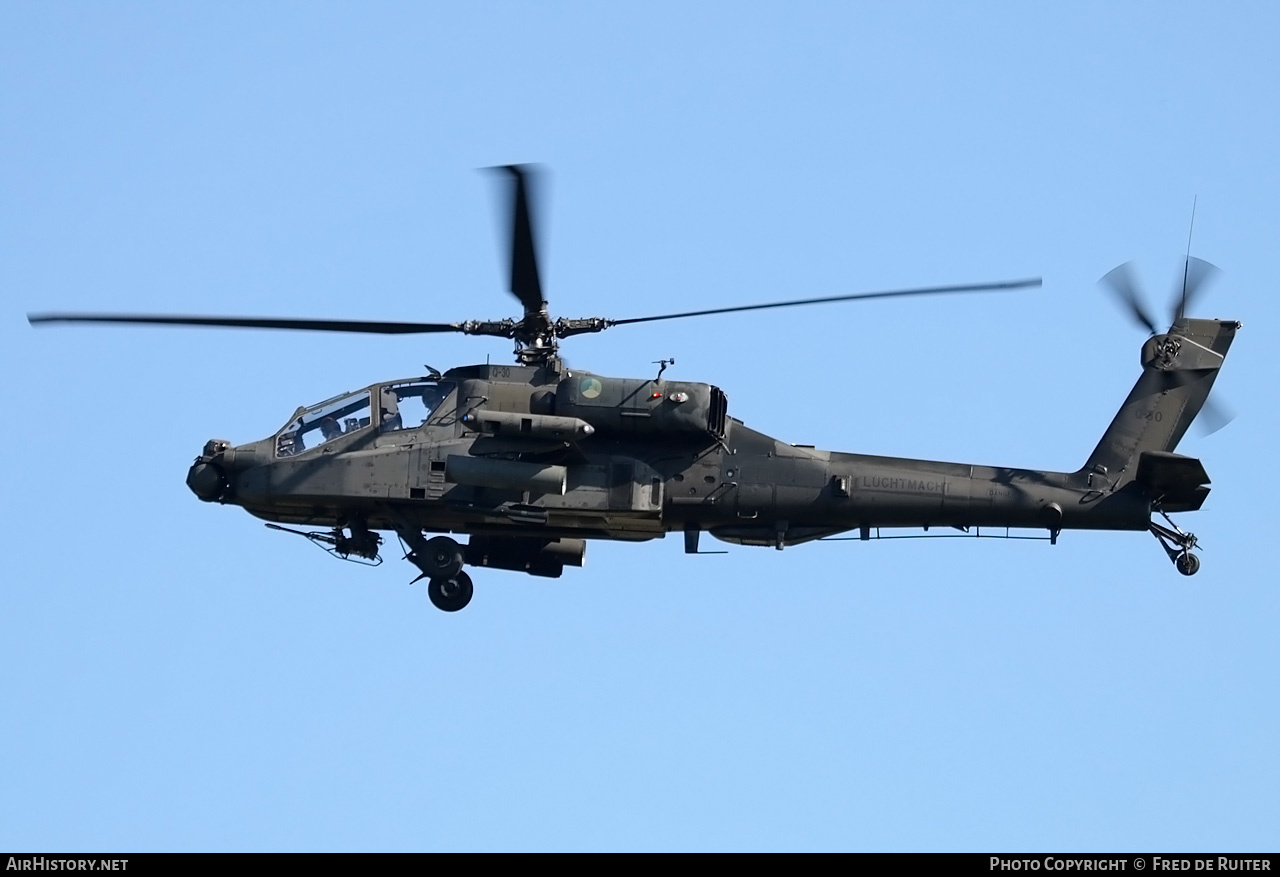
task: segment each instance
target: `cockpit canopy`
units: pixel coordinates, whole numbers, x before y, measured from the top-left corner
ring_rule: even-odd
[[[424,426],[454,388],[454,382],[423,379],[417,379],[378,385],[330,399],[301,411],[276,436],[276,453],[278,457],[294,456],[319,447],[337,439],[374,427],[381,433],[416,430]]]

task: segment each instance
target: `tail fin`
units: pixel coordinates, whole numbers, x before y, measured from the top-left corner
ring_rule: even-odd
[[[1101,475],[1117,487],[1138,477],[1140,457],[1146,452],[1172,452],[1205,403],[1238,328],[1239,322],[1179,318],[1167,333],[1150,338],[1142,348],[1142,374],[1081,471]]]

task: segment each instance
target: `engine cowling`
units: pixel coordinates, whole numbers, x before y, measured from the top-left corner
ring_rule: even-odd
[[[707,436],[724,440],[728,424],[726,396],[719,388],[702,383],[610,378],[578,372],[560,382],[555,393],[555,415],[584,421],[600,433],[631,435]]]

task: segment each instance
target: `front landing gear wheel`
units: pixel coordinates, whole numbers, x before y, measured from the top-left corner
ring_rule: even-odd
[[[466,607],[473,596],[473,584],[469,575],[464,572],[458,572],[455,576],[448,578],[431,578],[427,587],[427,594],[434,606],[443,611],[450,612],[456,612]]]
[[[463,567],[464,559],[462,546],[458,542],[447,536],[438,536],[427,540],[417,565],[432,579],[452,579],[460,573]]]
[[[1186,576],[1191,576],[1197,573],[1200,567],[1200,561],[1197,556],[1188,552],[1179,555],[1175,562],[1175,568],[1182,574]]]

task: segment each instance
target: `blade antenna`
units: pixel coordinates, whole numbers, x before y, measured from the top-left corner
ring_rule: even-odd
[[[1183,319],[1186,307],[1190,262],[1190,252],[1198,195],[1193,198],[1193,205],[1189,229],[1186,256],[1184,263],[1184,275],[1182,287],[1182,293],[1175,319]]]

